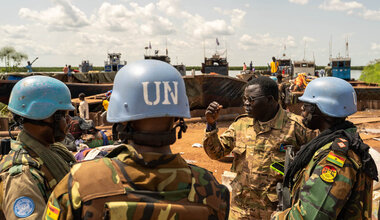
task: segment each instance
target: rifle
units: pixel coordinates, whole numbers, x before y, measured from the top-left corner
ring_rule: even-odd
[[[276,190],[279,202],[278,203],[277,207],[277,211],[281,211],[285,210],[291,206],[291,202],[290,189],[287,187],[283,187],[283,183],[279,182],[276,186]],[[295,152],[294,153],[294,148],[292,145],[288,145],[286,146],[285,165],[285,173],[288,171],[290,163],[294,160]]]
[[[2,139],[0,142],[0,155],[5,155],[9,153],[11,149],[10,140],[11,139]]]

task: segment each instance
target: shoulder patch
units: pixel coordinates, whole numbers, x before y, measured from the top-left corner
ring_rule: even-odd
[[[343,138],[336,138],[333,142],[331,146],[331,149],[334,151],[342,153],[343,155],[347,155],[347,153],[349,149],[349,144],[348,140],[347,140]]]
[[[59,216],[60,212],[60,209],[56,207],[49,201],[47,207],[46,215],[46,219],[57,220]]]
[[[234,121],[235,122],[241,118],[248,117],[249,117],[248,114],[242,114],[238,116],[237,116]]]
[[[336,165],[340,167],[344,167],[343,166],[345,162],[346,158],[342,156],[340,156],[336,154],[332,151],[331,150],[327,156],[326,161],[327,161]]]
[[[33,213],[35,209],[35,205],[32,199],[28,197],[24,196],[16,199],[13,206],[13,210],[15,215],[20,218],[25,218],[29,216]]]
[[[325,165],[322,169],[321,174],[320,176],[323,181],[329,183],[333,183],[335,178],[337,175],[337,171],[335,167],[327,165]]]

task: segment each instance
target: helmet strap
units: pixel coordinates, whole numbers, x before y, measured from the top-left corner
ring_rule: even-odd
[[[178,134],[178,139],[182,138],[182,132],[186,132],[187,127],[183,119],[181,118],[178,124],[173,128],[169,131],[161,132],[147,132],[135,131],[132,127],[130,122],[125,126],[119,124],[117,127],[119,138],[126,144],[128,140],[132,140],[136,144],[145,146],[156,147],[160,147],[174,144],[176,140],[176,127],[180,127]]]
[[[43,126],[47,126],[53,129],[54,140],[56,141],[60,141],[63,140],[66,135],[62,130],[61,132],[60,126],[59,124],[62,116],[59,114],[54,114],[53,117],[54,121],[52,123],[43,121],[41,120],[34,120],[26,118],[23,118],[23,123],[27,122],[33,124]]]

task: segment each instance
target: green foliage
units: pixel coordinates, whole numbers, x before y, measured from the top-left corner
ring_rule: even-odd
[[[4,62],[5,66],[5,71],[3,72],[15,72],[19,71],[19,68],[18,68],[23,60],[27,60],[28,59],[28,55],[25,55],[27,54],[21,52],[17,52],[13,47],[7,46],[0,49],[0,60]],[[11,62],[12,60],[13,62],[13,63]]]
[[[364,81],[368,83],[380,83],[380,61],[379,59],[372,62],[364,68],[360,77],[360,80]]]

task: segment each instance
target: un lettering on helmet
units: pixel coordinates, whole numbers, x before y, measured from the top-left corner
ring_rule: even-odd
[[[111,96],[107,113],[107,120],[112,123],[131,121],[148,118],[167,117],[190,118],[190,110],[184,81],[180,73],[170,64],[156,60],[142,60],[126,65],[117,73],[114,81],[113,92]]]
[[[153,102],[149,100],[149,97],[148,86],[151,82],[142,82],[143,90],[143,95],[145,104],[150,105],[156,105],[160,103],[164,105],[172,105],[170,104],[177,105],[178,103],[178,83],[177,81],[173,81],[169,82],[170,81],[165,81],[159,82],[161,81],[156,81],[154,82],[153,82],[155,86],[155,99]],[[161,88],[160,90],[161,85],[163,85],[164,91],[164,96],[162,102],[161,99]],[[170,85],[171,83],[173,86],[173,90]],[[170,94],[171,100],[171,102],[169,98],[169,94]]]

